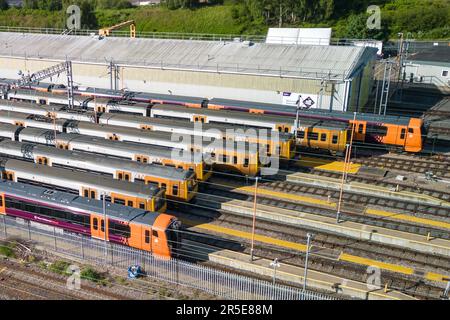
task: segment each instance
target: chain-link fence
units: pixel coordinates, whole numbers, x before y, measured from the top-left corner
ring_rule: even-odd
[[[61,253],[90,263],[111,265],[125,270],[132,265],[140,265],[145,271],[146,276],[156,279],[204,291],[222,298],[245,300],[249,299],[264,300],[329,300],[334,298],[323,294],[303,290],[296,288],[278,284],[274,285],[270,282],[240,275],[177,259],[163,260],[156,258],[151,254],[147,252],[120,245],[66,232],[62,229],[1,215],[0,220],[0,238],[20,238],[35,242],[48,251]]]

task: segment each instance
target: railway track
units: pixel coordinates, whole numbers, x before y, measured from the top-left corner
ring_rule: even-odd
[[[433,133],[445,135],[449,136],[450,134],[450,128],[432,126],[432,127],[429,128],[429,133]]]
[[[363,212],[368,205],[407,211],[421,217],[428,218],[432,217],[440,219],[445,219],[450,218],[450,208],[435,205],[404,201],[397,199],[392,200],[385,197],[374,195],[369,196],[348,191],[343,192],[343,206],[345,211],[355,214]],[[287,194],[310,195],[314,195],[331,200],[335,203],[339,198],[339,190],[332,190],[328,187],[305,185],[298,183],[283,181],[276,181],[259,182],[258,187]],[[235,197],[237,192],[248,194],[248,192],[232,191],[233,187],[227,186],[227,182],[218,178],[214,178],[209,181],[207,185],[209,189],[228,190],[230,199]],[[270,199],[273,203],[277,201],[281,204],[287,202],[283,200]],[[264,198],[264,195],[258,195],[258,198]]]
[[[427,195],[445,201],[450,201],[450,192],[444,192],[432,188],[428,188],[421,184],[416,183],[412,184],[400,181],[396,181],[395,183],[386,181],[386,180],[378,178],[371,178],[366,176],[362,176],[351,174],[347,176],[347,182],[355,182],[362,183],[370,185],[374,185],[392,189],[398,188],[399,191],[405,191]],[[342,179],[342,173],[324,170],[316,169],[312,169],[309,173],[320,176],[338,179]]]
[[[450,163],[446,161],[433,161],[422,159],[405,159],[387,156],[381,156],[379,157],[369,157],[371,158],[361,157],[355,158],[351,160],[354,164],[355,163],[366,165],[372,167],[378,167],[409,172],[421,173],[423,174],[426,172],[430,171],[437,176],[443,178],[450,178]]]
[[[66,300],[110,299],[123,299],[127,297],[111,293],[108,293],[104,290],[82,284],[82,290],[69,290],[66,285],[66,278],[60,277],[36,270],[35,268],[25,266],[21,264],[8,260],[2,260],[0,263],[0,270],[4,270],[0,275],[0,286],[2,294],[13,299]]]
[[[387,246],[380,248],[379,244],[370,243],[325,233],[317,232],[314,238],[314,246],[312,250],[316,252],[313,257],[311,267],[316,270],[330,273],[357,281],[364,281],[367,274],[366,267],[340,261],[336,259],[337,254],[343,251],[350,254],[362,255],[368,258],[381,259],[386,262],[411,265],[418,269],[431,269],[441,272],[449,272],[441,266],[449,265],[450,258],[433,256],[429,255]],[[437,298],[443,292],[442,288],[434,286],[433,284],[417,280],[417,276],[405,276],[390,272],[386,274],[382,271],[386,281],[391,282],[389,287],[422,298]],[[258,221],[257,230],[258,234],[263,234],[267,236],[296,243],[304,243],[308,230],[303,228],[291,227],[272,222]],[[274,246],[257,244],[256,249],[256,255],[268,258],[277,258],[287,263],[302,267],[304,263],[303,253],[296,251]],[[239,226],[240,231],[251,232],[251,219],[221,211],[221,217],[214,222],[226,227],[234,227]],[[211,211],[207,209],[195,209],[183,213],[183,215],[189,214],[189,218],[195,216],[206,221],[211,218]],[[245,240],[246,245],[242,252],[249,253],[249,241]],[[204,242],[209,244],[207,237]],[[322,251],[318,248],[327,248]],[[415,288],[413,290],[407,288]]]
[[[446,239],[450,239],[450,234],[448,230],[444,230],[429,226],[423,226],[415,224],[411,222],[399,221],[392,219],[381,218],[374,216],[363,215],[360,211],[356,212],[347,206],[342,206],[340,218],[347,221],[400,231],[422,235],[426,237],[428,235],[438,238]],[[257,204],[267,205],[300,212],[304,212],[316,215],[332,218],[336,217],[336,208],[326,208],[310,204],[295,202],[272,198],[262,195],[258,195],[257,200]],[[221,188],[217,189],[210,189],[209,194],[211,198],[211,208],[219,208],[218,204],[213,202],[225,202],[233,199],[237,199],[245,201],[253,201],[253,196],[249,194],[233,192]],[[205,205],[206,200],[202,199],[201,207]]]

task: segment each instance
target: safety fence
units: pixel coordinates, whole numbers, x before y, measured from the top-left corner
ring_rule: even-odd
[[[118,267],[126,270],[130,265],[140,265],[144,270],[147,277],[200,290],[225,299],[242,300],[254,299],[259,300],[333,300],[333,297],[323,294],[252,278],[177,259],[165,260],[159,259],[147,252],[108,242],[90,238],[76,234],[68,233],[62,229],[1,215],[0,220],[0,239],[19,238],[34,242],[48,251],[62,254],[91,263]]]

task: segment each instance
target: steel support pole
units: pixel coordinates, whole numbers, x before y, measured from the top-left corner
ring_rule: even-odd
[[[307,283],[307,279],[308,263],[310,246],[311,238],[314,235],[308,232],[307,235],[307,239],[306,254],[305,261],[304,274],[304,278],[303,291],[306,291]]]
[[[105,259],[105,264],[107,264],[107,255],[108,257],[107,250],[107,225],[106,206],[106,197],[105,193],[103,193],[102,206],[103,210],[104,226],[104,241]],[[101,225],[100,228],[101,230]]]
[[[345,164],[346,162],[344,162],[343,170],[342,175],[341,181],[340,192],[338,202],[336,217],[336,223],[339,223],[340,221],[340,214],[342,199],[343,195],[343,191],[345,179]],[[347,157],[348,157],[349,145],[350,144],[346,144],[345,161],[346,161]]]
[[[256,217],[257,197],[258,177],[256,177],[255,180],[254,202],[253,207],[253,214],[252,231],[251,244],[250,257],[251,261],[253,261],[254,255],[254,241],[255,233]]]

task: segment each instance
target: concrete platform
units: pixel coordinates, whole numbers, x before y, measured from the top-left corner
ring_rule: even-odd
[[[400,211],[386,211],[379,207],[375,206],[369,206],[365,207],[362,207],[360,212],[354,212],[355,214],[364,215],[372,215],[372,216],[395,221],[403,221],[421,226],[431,226],[435,228],[446,230],[450,230],[450,223],[443,221],[416,217]],[[303,204],[305,203],[320,207],[336,209],[337,207],[337,203],[327,199],[328,200],[315,196],[309,196],[275,191],[270,189],[266,189],[262,185],[257,192],[258,196],[262,196],[277,200],[284,200],[290,202]],[[235,187],[234,191],[250,195],[254,194],[254,186],[246,186],[242,187],[228,184],[223,184],[224,189]]]
[[[367,300],[417,300],[414,298],[400,292],[378,287],[373,285],[371,286],[366,283],[347,279],[309,269],[308,271],[307,284],[307,288],[314,288],[342,294],[356,298]],[[209,254],[209,261],[239,270],[243,270],[266,277],[273,277],[274,271],[270,264],[273,261],[259,257],[255,257],[253,262],[250,262],[250,256],[246,254],[223,250]],[[276,280],[299,285],[302,285],[304,280],[304,268],[290,265],[280,262],[280,266],[276,271]]]
[[[343,190],[364,195],[381,197],[392,200],[400,200],[423,204],[426,203],[433,205],[438,205],[450,208],[450,202],[444,201],[443,200],[422,194],[405,191],[396,191],[388,188],[355,182],[348,182],[343,185]],[[286,180],[289,182],[298,183],[304,185],[308,185],[324,187],[339,191],[341,187],[341,180],[333,178],[325,177],[304,173],[296,173],[286,176]]]
[[[401,247],[426,253],[431,253],[446,256],[450,256],[450,241],[442,239],[433,238],[428,241],[425,236],[373,226],[348,221],[344,221],[337,224],[335,219],[303,212],[300,212],[258,204],[256,215],[258,219],[262,219],[266,221],[271,221],[284,223],[293,226],[305,227],[346,236],[360,240],[364,240]],[[253,216],[253,208],[251,203],[238,200],[232,200],[221,204],[221,209],[244,216]]]

